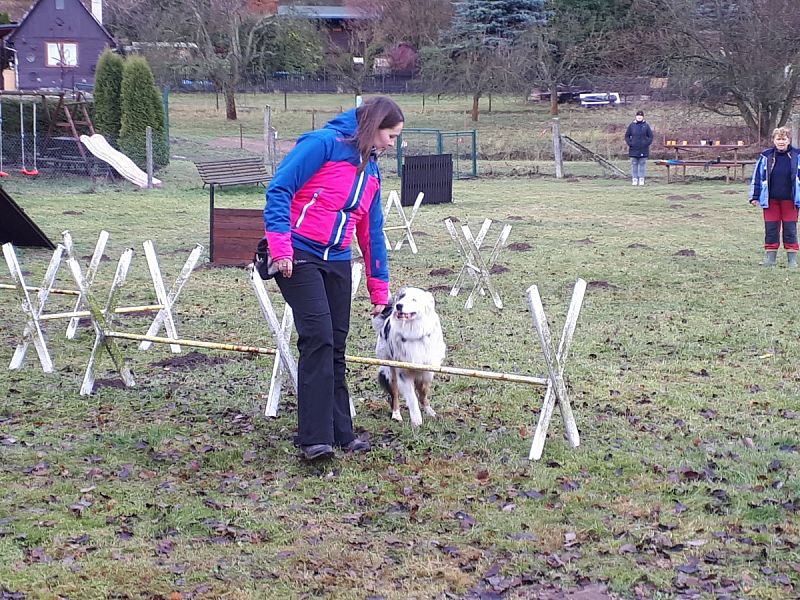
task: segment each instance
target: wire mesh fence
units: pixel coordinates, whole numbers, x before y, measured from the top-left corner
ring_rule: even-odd
[[[83,177],[96,178],[109,176],[110,168],[108,164],[94,156],[80,141],[70,137],[27,134],[23,137],[3,133],[0,138],[0,183],[7,185],[16,178],[31,179],[57,179],[67,177]]]

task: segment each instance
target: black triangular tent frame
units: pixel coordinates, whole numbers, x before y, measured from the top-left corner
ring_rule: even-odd
[[[41,247],[54,250],[55,245],[0,185],[0,243],[10,242],[17,246],[24,247]]]

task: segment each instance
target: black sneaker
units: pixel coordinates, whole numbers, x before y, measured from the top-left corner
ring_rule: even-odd
[[[345,452],[358,452],[365,453],[371,451],[371,445],[369,441],[360,439],[355,437],[352,441],[342,447]]]
[[[331,445],[327,444],[315,444],[311,445],[301,445],[300,450],[303,457],[307,462],[333,457],[334,451]]]

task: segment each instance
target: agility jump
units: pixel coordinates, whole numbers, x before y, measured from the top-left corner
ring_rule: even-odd
[[[127,277],[133,255],[133,249],[126,249],[120,258],[108,297],[103,307],[91,291],[88,279],[70,248],[67,263],[79,290],[58,290],[69,295],[77,295],[86,310],[47,314],[43,310],[50,292],[57,293],[53,284],[66,247],[59,245],[54,254],[41,288],[27,287],[12,244],[3,244],[3,253],[15,284],[11,286],[3,285],[0,289],[14,289],[22,300],[22,309],[26,317],[25,329],[9,368],[20,369],[28,346],[33,342],[44,372],[52,372],[54,368],[42,330],[42,323],[54,319],[89,317],[95,332],[95,340],[81,388],[81,395],[91,394],[94,382],[94,363],[102,347],[110,357],[116,370],[127,387],[133,387],[137,384],[115,340],[140,341],[140,349],[146,349],[153,344],[169,344],[173,352],[179,352],[181,346],[276,356],[276,373],[282,366],[296,385],[296,369],[288,341],[287,321],[280,323],[274,312],[263,282],[255,270],[250,267],[250,277],[268,322],[276,338],[277,349],[241,344],[179,338],[171,310],[202,252],[200,245],[194,249],[169,294],[166,293],[152,242],[146,241],[144,246],[159,303],[134,307],[118,307],[119,292]],[[434,366],[347,355],[346,359],[349,363],[430,371],[436,373],[541,386],[546,388],[529,456],[533,461],[541,458],[549,425],[557,401],[565,428],[566,435],[571,448],[579,446],[580,438],[564,380],[565,365],[585,293],[586,281],[577,279],[558,347],[554,349],[551,334],[537,286],[531,285],[525,293],[548,372],[547,378],[448,366]],[[145,311],[159,311],[146,334],[139,334],[115,330],[116,316]],[[162,326],[167,329],[168,338],[156,335]],[[28,292],[38,290],[37,301],[33,302]],[[476,280],[476,289],[481,285],[480,280]]]

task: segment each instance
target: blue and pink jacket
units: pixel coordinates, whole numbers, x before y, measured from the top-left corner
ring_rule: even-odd
[[[770,194],[769,189],[769,180],[775,161],[776,148],[773,147],[765,150],[761,153],[755,166],[749,189],[749,200],[758,200],[761,208],[767,209],[769,205]],[[800,208],[800,151],[789,145],[788,150],[791,161],[791,171],[794,175],[792,182],[792,199],[796,207]]]
[[[266,205],[264,211],[265,233],[273,260],[294,257],[294,248],[307,251],[324,260],[350,261],[352,257],[350,246],[355,231],[364,258],[368,289],[372,304],[387,304],[389,297],[389,278],[386,248],[383,233],[383,214],[380,197],[381,180],[377,160],[372,156],[364,170],[359,174],[360,155],[352,139],[357,127],[356,112],[355,108],[338,116],[326,124],[324,128],[303,134],[294,148],[280,164],[266,191]]]

